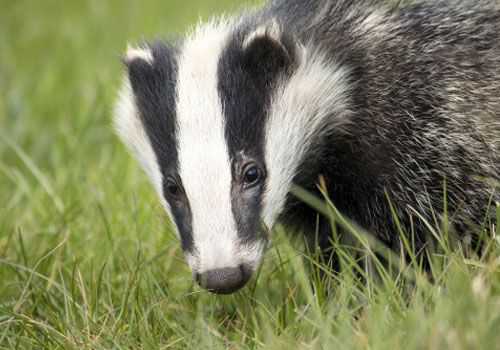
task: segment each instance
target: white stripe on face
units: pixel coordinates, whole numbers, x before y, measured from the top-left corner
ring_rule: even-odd
[[[225,126],[223,112],[218,91],[218,65],[221,54],[228,41],[231,29],[230,23],[222,21],[201,27],[184,43],[179,60],[178,82],[177,89],[178,100],[177,105],[179,174],[191,207],[192,219],[192,232],[196,256],[187,259],[193,270],[199,273],[218,268],[237,267],[240,263],[237,257],[238,241],[236,224],[232,213],[231,198],[231,162],[225,138]]]
[[[292,76],[281,84],[274,95],[266,128],[266,139],[265,156],[268,173],[267,182],[267,189],[265,195],[262,216],[265,223],[270,229],[274,225],[277,217],[283,209],[294,178],[301,163],[315,141],[336,128],[340,128],[348,122],[346,115],[348,90],[347,71],[339,67],[333,62],[329,62],[325,56],[319,52],[311,51],[304,47],[299,47],[299,66]]]

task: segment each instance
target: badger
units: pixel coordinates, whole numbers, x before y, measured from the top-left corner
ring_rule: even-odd
[[[277,0],[242,14],[216,18],[198,25],[185,38],[147,42],[128,48],[124,58],[126,73],[116,107],[114,123],[120,137],[144,168],[177,232],[187,262],[201,287],[215,293],[228,294],[242,288],[260,265],[276,224],[297,228],[307,237],[316,236],[315,243],[323,252],[331,248],[331,223],[291,193],[295,185],[320,196],[319,178],[337,210],[395,251],[402,244],[398,224],[414,233],[414,250],[425,250],[431,238],[427,226],[434,216],[448,213],[450,227],[463,239],[478,231],[483,220],[495,220],[489,208],[499,201],[500,157],[500,6],[494,0],[432,1],[405,4],[379,0]]]

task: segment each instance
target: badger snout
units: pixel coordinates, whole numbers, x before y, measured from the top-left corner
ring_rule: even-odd
[[[245,286],[262,262],[263,254],[266,247],[266,241],[257,241],[252,244],[237,245],[219,240],[217,243],[225,243],[208,245],[206,241],[200,241],[197,247],[194,254],[185,253],[186,260],[192,271],[194,280],[198,283],[200,287],[216,294],[230,294],[237,291]]]
[[[215,294],[230,294],[242,288],[249,280],[252,274],[252,270],[244,264],[242,264],[236,267],[223,268],[211,270],[201,273],[195,273],[195,278],[198,284],[203,288]]]

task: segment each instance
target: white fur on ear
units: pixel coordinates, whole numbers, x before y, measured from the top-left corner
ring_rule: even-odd
[[[251,43],[258,39],[263,38],[269,38],[277,43],[281,43],[281,36],[282,32],[279,24],[276,19],[273,19],[268,22],[260,26],[252,32],[248,34],[243,43],[243,48],[245,49],[249,47]]]
[[[146,47],[134,47],[129,44],[128,44],[125,58],[125,62],[128,63],[138,59],[142,60],[150,64],[152,66],[154,62],[154,58],[152,53],[150,49]]]

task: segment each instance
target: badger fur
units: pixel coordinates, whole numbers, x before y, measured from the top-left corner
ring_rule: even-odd
[[[494,220],[487,205],[500,199],[497,189],[500,172],[500,7],[495,0],[432,1],[390,6],[388,1],[348,0],[276,0],[261,9],[237,17],[219,18],[198,26],[190,35],[179,41],[146,43],[128,50],[124,60],[128,70],[116,109],[115,123],[119,134],[145,169],[177,229],[188,264],[200,286],[217,293],[230,293],[242,287],[259,265],[268,242],[268,232],[279,222],[300,227],[307,235],[320,234],[318,244],[327,251],[331,229],[327,221],[316,224],[317,214],[290,194],[293,183],[315,193],[320,175],[325,181],[328,194],[339,211],[395,250],[400,244],[393,209],[403,227],[414,232],[415,250],[423,250],[431,238],[424,222],[444,212],[444,201],[454,231],[463,238],[477,231],[484,219]]]

